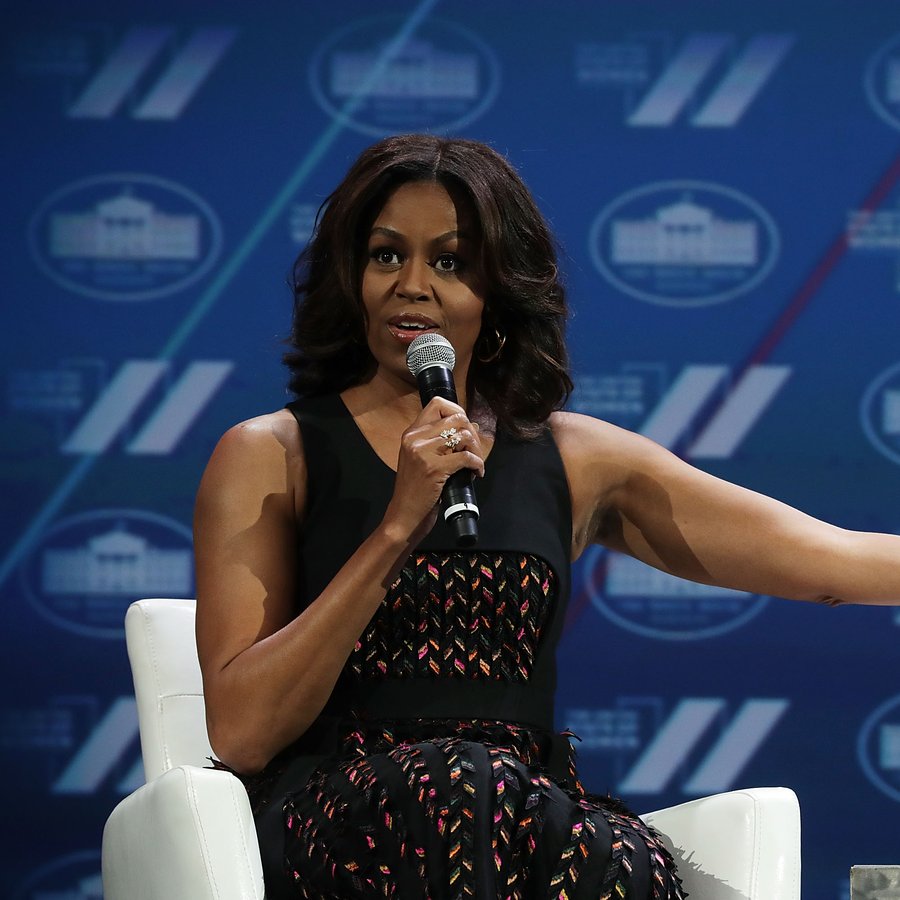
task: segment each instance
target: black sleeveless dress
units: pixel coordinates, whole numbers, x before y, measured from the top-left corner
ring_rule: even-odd
[[[258,775],[245,779],[259,832],[268,899],[384,897],[411,898],[622,898],[679,900],[683,897],[671,858],[652,832],[616,799],[587,795],[577,780],[568,736],[553,733],[555,654],[568,597],[571,511],[569,490],[557,448],[548,430],[539,440],[523,442],[499,432],[476,490],[481,514],[477,547],[458,551],[448,528],[441,520],[407,562],[349,658],[330,701],[314,725]],[[339,397],[328,396],[288,404],[300,425],[308,471],[308,512],[300,542],[302,580],[297,611],[316,597],[381,519],[393,490],[394,474],[373,451]]]

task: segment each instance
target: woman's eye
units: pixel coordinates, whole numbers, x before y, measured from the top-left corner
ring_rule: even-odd
[[[377,248],[371,252],[371,258],[378,263],[385,265],[395,265],[400,262],[399,255],[396,251],[385,248]]]
[[[455,254],[447,253],[439,256],[435,262],[435,268],[443,272],[454,272],[459,271],[462,267],[462,262]]]

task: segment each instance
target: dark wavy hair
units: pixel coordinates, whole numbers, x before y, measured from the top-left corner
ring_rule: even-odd
[[[538,434],[550,413],[564,404],[571,390],[564,336],[566,314],[565,293],[560,280],[553,238],[530,193],[508,161],[484,143],[414,133],[387,138],[366,149],[322,207],[313,239],[296,261],[293,272],[294,315],[285,362],[291,373],[289,388],[297,395],[308,396],[340,391],[370,379],[376,366],[366,340],[366,315],[360,295],[370,229],[391,193],[404,182],[435,181],[469,199],[479,227],[480,267],[485,299],[482,327],[471,364],[469,385],[488,403],[500,425],[521,438]],[[498,334],[506,340],[497,356]]]

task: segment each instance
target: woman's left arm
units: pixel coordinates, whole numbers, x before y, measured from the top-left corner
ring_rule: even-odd
[[[589,543],[598,543],[633,556],[657,568],[694,581],[761,594],[826,603],[900,604],[900,536],[851,531],[823,522],[778,501],[704,473],[648,439],[589,417],[563,413],[553,416],[553,430],[561,450],[572,493],[576,555]]]

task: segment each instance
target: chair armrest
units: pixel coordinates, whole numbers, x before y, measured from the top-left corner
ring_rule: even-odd
[[[264,893],[262,869],[255,827],[245,789],[238,779],[226,772],[189,766],[173,768],[135,791],[116,806],[105,825],[102,847],[102,873],[104,900],[262,900]]]
[[[800,900],[800,815],[796,795],[787,788],[756,788],[719,794],[643,815],[642,819],[658,831],[672,854],[691,900]]]

